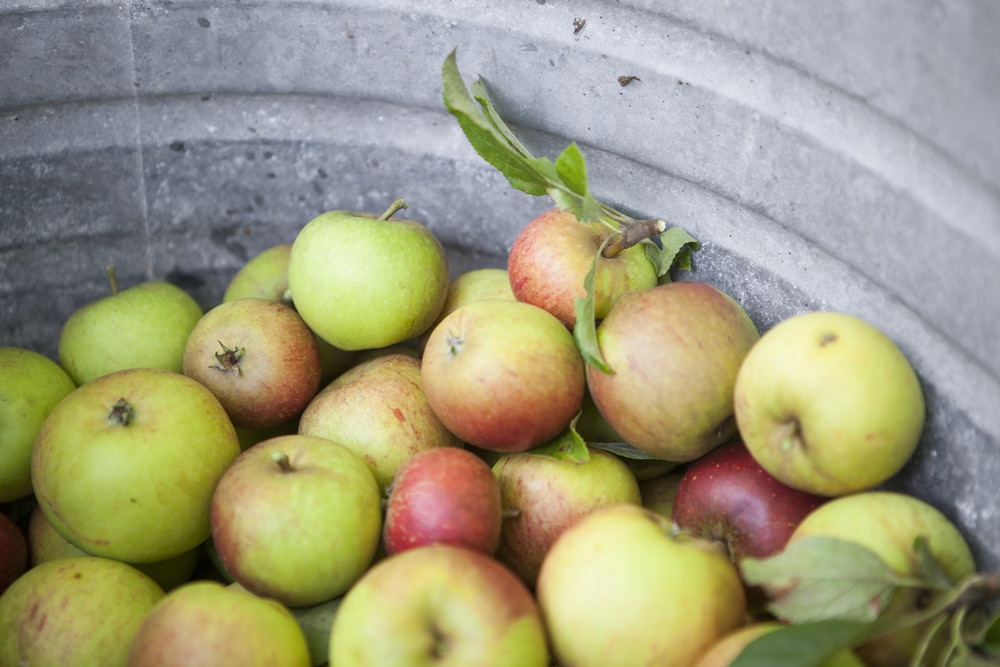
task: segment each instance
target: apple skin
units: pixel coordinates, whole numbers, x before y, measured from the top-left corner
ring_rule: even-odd
[[[683,534],[673,535],[669,520],[639,505],[621,504],[602,508],[580,519],[557,539],[542,564],[535,593],[550,637],[550,642],[557,664],[579,667],[689,667],[718,638],[744,624],[747,618],[743,583],[733,563],[713,543]]]
[[[624,294],[596,329],[601,354],[614,372],[610,375],[588,364],[587,382],[595,403],[612,428],[633,446],[656,459],[681,463],[696,459],[737,435],[733,412],[733,390],[740,364],[759,337],[756,327],[739,304],[726,293],[705,282],[684,281]]]
[[[918,567],[913,544],[918,537],[925,537],[930,554],[954,583],[976,572],[975,560],[968,543],[956,525],[934,506],[913,496],[896,492],[871,490],[831,499],[804,518],[789,539],[789,544],[811,535],[821,535],[851,541],[869,549],[884,560],[886,564],[903,576],[917,575]],[[929,625],[923,624],[877,638],[854,650],[868,667],[888,667],[908,664],[919,638]],[[897,591],[882,615],[883,619],[917,611],[927,600],[918,600],[924,593],[918,589],[902,588]],[[926,664],[937,664],[935,654],[942,648],[936,645],[925,659]]]
[[[137,630],[128,648],[127,667],[206,667],[222,665],[239,665],[243,667],[310,667],[312,663],[305,637],[289,609],[279,602],[232,589],[216,581],[200,580],[184,585],[167,594],[149,613]]]
[[[504,299],[489,299],[468,304],[451,313],[434,328],[424,350],[421,366],[424,392],[431,407],[447,428],[465,442],[484,449],[506,452],[523,451],[547,442],[564,431],[580,409],[585,388],[584,362],[571,333],[551,314],[537,306]]]
[[[447,296],[449,277],[447,258],[440,242],[428,228],[419,222],[392,218],[384,220],[366,213],[337,210],[323,213],[305,225],[296,236],[289,259],[288,276],[291,295],[296,308],[310,328],[335,347],[349,351],[389,346],[418,336],[431,326],[437,317]]]
[[[58,343],[59,363],[78,386],[114,371],[132,368],[154,368],[181,372],[184,349],[189,334],[203,314],[201,307],[187,292],[169,283],[150,280],[87,304],[73,312],[62,327]]]
[[[590,448],[588,462],[581,463],[525,452],[504,454],[493,466],[493,472],[498,480],[505,511],[516,510],[516,514],[505,518],[496,557],[518,575],[530,588],[534,588],[542,562],[558,536],[581,518],[601,507],[621,503],[641,504],[641,495],[636,477],[622,460],[610,453]]]
[[[387,490],[403,462],[418,452],[440,447],[463,447],[463,442],[445,426],[432,409],[424,393],[419,359],[408,354],[386,353],[357,364],[319,392],[305,409],[299,419],[298,433],[334,440],[360,456],[368,463],[381,489]]]
[[[698,536],[724,544],[732,560],[737,564],[745,557],[764,558],[782,551],[799,523],[817,507],[826,501],[825,497],[807,493],[786,485],[776,479],[759,465],[741,441],[734,440],[717,448],[690,464],[681,478],[673,501],[671,518],[680,528]]]
[[[508,254],[507,268],[512,292],[519,301],[533,304],[550,312],[570,329],[576,322],[575,299],[586,297],[585,279],[605,238],[617,232],[602,222],[580,222],[569,210],[551,209],[534,218],[517,235]],[[657,283],[656,269],[646,256],[642,243],[620,252],[616,257],[600,257],[595,274],[595,317],[600,320],[605,317],[622,293],[654,287]]]
[[[782,627],[781,623],[770,621],[753,623],[733,631],[721,638],[714,644],[695,662],[693,667],[729,667],[749,644],[760,637]],[[829,659],[817,667],[866,667],[850,649],[842,649]]]
[[[108,374],[76,389],[53,409],[43,424],[32,453],[32,479],[38,504],[60,535],[85,552],[132,563],[149,563],[175,557],[200,545],[209,535],[209,508],[215,483],[241,451],[235,429],[221,404],[207,388],[180,373],[156,369],[129,369]],[[131,418],[125,423],[111,415],[121,414],[120,406],[126,405]]]
[[[387,555],[393,555],[409,549],[432,544],[447,544],[467,548],[491,557],[495,554],[500,541],[503,512],[499,482],[488,465],[476,455],[463,449],[447,447],[430,449],[413,454],[398,470],[387,501],[383,529],[383,541]]]
[[[922,434],[926,407],[919,379],[902,351],[878,328],[852,315],[835,312],[812,312],[788,318],[766,332],[748,355],[739,373],[735,389],[735,415],[741,436],[754,457],[774,476],[790,486],[826,496],[839,496],[876,487],[897,473],[912,455]]]
[[[0,595],[29,568],[29,555],[27,539],[20,526],[12,519],[4,513],[0,513]]]
[[[344,596],[333,622],[329,656],[331,665],[338,667],[367,667],[373,665],[399,665],[451,667],[546,667],[550,664],[545,631],[536,602],[521,580],[496,560],[474,551],[449,545],[432,545],[405,551],[377,563]]]
[[[85,666],[124,666],[129,644],[146,616],[165,595],[152,579],[124,563],[99,557],[84,556],[47,562],[27,570],[0,598],[0,664],[45,667],[71,664]]]
[[[456,277],[450,283],[446,299],[440,313],[432,326],[418,337],[416,349],[421,353],[432,330],[442,319],[455,310],[462,306],[475,301],[496,298],[514,300],[515,298],[511,289],[508,273],[506,269],[486,267],[470,270]]]
[[[76,388],[74,382],[58,364],[41,354],[23,348],[0,346],[0,377],[4,378],[0,386],[0,505],[32,495],[30,465],[32,448],[44,420],[55,405]]]
[[[638,481],[642,505],[668,519],[672,519],[673,505],[680,482],[688,466],[682,466],[670,470],[659,476]]]
[[[327,439],[303,435],[288,435],[261,442],[241,453],[220,478],[211,501],[211,536],[221,561],[232,577],[250,592],[281,601],[290,607],[313,606],[341,595],[370,566],[379,543],[382,520],[381,492],[364,459],[340,444]]]

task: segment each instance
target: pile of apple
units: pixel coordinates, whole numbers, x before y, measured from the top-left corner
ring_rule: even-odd
[[[809,312],[787,319],[762,334],[734,298],[709,283],[671,279],[682,250],[662,260],[671,235],[661,221],[635,221],[592,200],[574,146],[552,164],[530,157],[477,92],[483,115],[456,93],[452,57],[446,64],[446,103],[466,129],[478,122],[521,170],[510,179],[527,191],[536,175],[558,206],[527,223],[509,251],[507,269],[481,268],[451,278],[444,247],[426,225],[396,216],[405,203],[398,199],[383,215],[331,210],[308,222],[292,240],[251,258],[233,278],[220,304],[204,312],[184,290],[158,281],[119,289],[111,271],[112,295],[76,310],[60,331],[59,364],[29,349],[0,349],[0,665],[262,665],[541,667],[995,664],[1000,629],[988,604],[1000,591],[998,575],[978,573],[966,538],[943,513],[916,497],[880,490],[912,457],[924,429],[925,407],[919,379],[902,351],[878,328],[847,313]]]

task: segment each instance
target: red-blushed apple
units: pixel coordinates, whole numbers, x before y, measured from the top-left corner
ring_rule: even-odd
[[[167,594],[145,617],[135,633],[128,648],[126,667],[220,667],[226,665],[245,667],[310,667],[312,663],[305,638],[290,610],[279,602],[232,589],[216,581],[200,580],[184,585]]]
[[[299,418],[298,433],[331,439],[348,448],[367,462],[384,492],[392,482],[400,465],[417,452],[442,447],[463,447],[462,441],[445,426],[431,407],[424,392],[419,359],[410,354],[392,352],[376,355],[366,361],[360,362],[320,391],[309,404]]]
[[[263,441],[242,452],[220,478],[211,501],[211,536],[220,559],[231,576],[250,592],[275,599],[293,607],[312,606],[343,594],[371,564],[378,546],[382,524],[382,495],[372,473],[361,457],[333,440],[305,435],[289,435]]]
[[[542,561],[559,535],[579,519],[601,507],[621,503],[640,504],[641,498],[637,481],[627,465],[616,456],[602,450],[590,449],[586,462],[578,462],[527,452],[505,454],[493,465],[493,472],[499,481],[505,515],[499,546],[495,557],[518,575],[530,588],[534,588]]]
[[[721,638],[715,643],[695,662],[693,667],[729,667],[753,641],[766,634],[782,627],[781,623],[770,621],[762,621],[752,623],[729,633]],[[816,667],[866,667],[850,649],[842,649],[832,657],[826,660]]]
[[[680,480],[673,502],[671,519],[682,529],[693,534],[722,544],[733,561],[738,564],[744,556],[763,558],[782,551],[800,522],[827,498],[786,486],[760,466],[740,440],[732,440],[689,464]]]
[[[508,254],[508,273],[512,292],[519,301],[533,304],[550,312],[571,329],[576,322],[575,299],[586,297],[585,278],[593,264],[595,256],[607,237],[618,233],[618,229],[605,222],[580,222],[569,210],[551,209],[534,218],[519,232]],[[618,297],[625,292],[650,288],[657,284],[656,269],[645,253],[644,245],[639,244],[617,252],[607,250],[598,262],[594,280],[595,315],[598,320],[605,317]]]
[[[0,596],[0,665],[48,667],[67,665],[95,665],[124,666],[129,644],[145,618],[164,596],[164,592],[154,581],[131,566],[106,558],[84,556],[47,562],[29,569]]]
[[[278,302],[261,299],[241,299],[219,304],[203,316],[192,330],[184,351],[183,373],[208,387],[224,406],[235,427],[266,428],[278,425],[300,414],[319,389],[322,371],[316,337],[295,310]]]
[[[756,327],[739,304],[726,293],[706,282],[685,281],[665,284],[653,288],[624,294],[596,330],[602,356],[612,370],[610,374],[588,364],[586,379],[596,405],[611,426],[628,443],[656,459],[681,463],[693,460],[737,435],[733,411],[733,388],[742,361],[759,337]]]
[[[424,349],[421,366],[424,392],[431,407],[447,428],[465,442],[481,448],[507,452],[523,451],[549,441],[565,430],[580,408],[585,388],[583,359],[569,330],[550,313],[536,306],[506,299],[488,299],[467,304],[448,315],[433,330]]]
[[[408,550],[387,558],[374,565],[344,596],[333,622],[329,653],[330,664],[339,667],[370,667],[374,665],[393,665],[453,667],[546,667],[550,664],[545,630],[535,599],[520,579],[496,560],[475,551],[449,545],[433,545]]]
[[[535,592],[549,635],[551,647],[557,664],[578,667],[689,667],[714,641],[747,622],[744,587],[736,567],[713,542],[674,532],[669,520],[641,506],[627,503],[604,507],[580,519],[557,539],[543,562]]]
[[[401,465],[392,484],[386,507],[383,528],[383,541],[387,555],[393,555],[412,548],[433,544],[447,544],[467,548],[493,557],[499,544],[503,513],[499,482],[488,465],[476,455],[463,449],[447,447],[427,450],[414,454]]]
[[[416,342],[416,349],[422,352],[430,333],[436,325],[442,319],[458,308],[471,302],[493,298],[514,299],[506,269],[486,267],[469,270],[459,275],[450,282],[448,293],[441,311],[432,326],[419,337]]]
[[[5,513],[0,513],[0,595],[19,577],[29,568],[29,554],[26,536],[19,525]]]

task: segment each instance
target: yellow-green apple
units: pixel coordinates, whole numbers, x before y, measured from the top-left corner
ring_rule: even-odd
[[[463,447],[462,441],[446,427],[432,409],[424,393],[419,359],[409,354],[387,353],[357,364],[321,390],[305,409],[299,420],[299,433],[334,440],[363,458],[369,465],[380,487],[385,491],[392,482],[400,465],[417,452],[440,447]]]
[[[673,506],[679,484],[687,468],[686,466],[679,466],[658,476],[638,481],[642,505],[668,519],[672,519]]]
[[[251,593],[276,599],[292,607],[312,606],[340,596],[370,566],[378,546],[382,522],[381,491],[363,458],[333,440],[305,435],[280,436],[257,444],[240,454],[220,478],[211,501],[211,535],[220,559],[231,576]]]
[[[759,337],[756,327],[740,305],[726,293],[708,283],[685,280],[624,294],[596,330],[601,353],[613,372],[608,373],[588,364],[587,382],[597,407],[613,429],[628,443],[656,459],[677,462],[692,461],[735,436],[737,427],[733,418],[733,389],[740,364]]]
[[[26,498],[32,494],[30,466],[31,451],[43,421],[56,404],[76,388],[74,382],[58,364],[40,353],[23,348],[0,346],[0,407],[0,504]]]
[[[587,461],[581,462],[528,452],[504,454],[493,466],[493,471],[499,482],[505,516],[496,557],[518,575],[530,588],[534,588],[542,561],[559,535],[581,518],[601,507],[621,503],[640,504],[641,498],[637,480],[626,464],[614,455],[601,450],[591,449]]]
[[[530,304],[504,299],[488,299],[467,304],[448,315],[433,330],[424,349],[421,367],[424,391],[431,407],[447,428],[464,441],[481,448],[507,452],[523,451],[547,442],[565,430],[580,408],[585,387],[583,359],[569,330],[548,311]]]
[[[383,538],[386,555],[393,555],[409,549],[432,544],[449,544],[466,548],[491,556],[495,554],[499,543],[503,512],[499,482],[486,462],[473,453],[460,448],[446,447],[426,450],[414,454],[400,466],[391,487],[385,511]]]
[[[729,667],[752,642],[766,634],[782,627],[782,624],[774,621],[758,621],[735,630],[722,637],[715,643],[695,662],[693,667]],[[842,649],[832,657],[826,660],[816,667],[866,667],[850,649]]]
[[[748,355],[739,373],[735,389],[735,414],[741,437],[760,464],[784,483],[814,493],[830,496],[843,495],[876,487],[897,473],[913,454],[922,433],[925,416],[925,404],[919,379],[904,353],[877,327],[855,316],[838,312],[811,312],[785,319],[766,332]]]
[[[602,508],[580,519],[556,540],[542,564],[535,593],[548,631],[556,663],[578,667],[688,667],[719,638],[747,621],[744,588],[738,571],[725,554],[710,541],[674,532],[668,519],[639,505],[625,503]]]
[[[288,272],[289,288],[295,307],[312,330],[329,343],[343,350],[358,350],[388,346],[419,336],[435,321],[447,296],[449,277],[447,257],[439,240],[423,223],[391,217],[406,203],[397,200],[382,216],[343,210],[325,212],[310,221],[296,235],[289,259]]]
[[[164,596],[162,589],[151,579],[134,568],[118,561],[97,557],[83,556],[52,561],[30,568],[0,596],[0,665],[10,666],[55,667],[78,665],[82,667],[125,667],[128,646],[144,619]]]
[[[18,578],[29,568],[29,553],[27,537],[19,525],[5,513],[0,512],[0,595]]]
[[[201,307],[187,292],[172,284],[159,281],[144,282],[120,291],[110,267],[112,294],[89,303],[74,311],[63,325],[58,342],[59,363],[78,386],[91,380],[114,371],[132,368],[153,368],[181,372],[184,349],[189,334],[203,314]]]
[[[958,527],[936,507],[911,495],[874,489],[828,500],[803,519],[789,539],[789,545],[810,536],[826,536],[853,542],[871,550],[896,572],[904,576],[918,576],[922,568],[914,545],[919,537],[924,539],[929,553],[952,582],[958,582],[976,571],[975,561],[969,545]],[[875,639],[857,648],[856,652],[868,667],[885,667],[908,664],[922,635],[929,628],[929,621]],[[939,595],[919,588],[898,588],[882,612],[881,618],[891,618],[925,608]],[[935,656],[942,648],[935,643],[926,659],[926,664],[937,664]]]
[[[184,351],[183,372],[210,389],[223,405],[235,426],[261,429],[279,425],[300,414],[320,388],[321,367],[316,337],[295,310],[278,302],[261,299],[241,299],[220,304],[208,311],[195,326],[189,337]]]
[[[619,233],[617,227],[601,221],[581,222],[568,210],[552,209],[534,218],[517,235],[508,254],[507,268],[512,292],[518,300],[546,309],[571,329],[576,322],[575,299],[586,297],[585,277],[592,268],[595,256],[607,237]],[[605,250],[598,261],[594,279],[595,317],[600,320],[606,316],[619,296],[629,291],[651,288],[657,284],[657,272],[641,243],[622,250]]]
[[[57,532],[45,516],[40,507],[36,505],[30,516],[27,533],[28,547],[31,568],[52,560],[91,555],[70,543]],[[169,591],[190,580],[194,574],[200,557],[201,547],[197,547],[182,554],[165,560],[148,563],[130,564],[152,579],[165,591]]]
[[[155,369],[129,369],[110,373],[77,388],[54,408],[44,422],[32,453],[32,481],[39,506],[60,535],[85,552],[133,563],[149,563],[175,557],[196,547],[209,537],[209,506],[217,480],[240,452],[237,434],[222,405],[206,387],[177,372]]]
[[[452,312],[463,305],[476,301],[493,298],[503,298],[511,300],[515,298],[511,289],[507,269],[488,267],[484,267],[467,271],[454,278],[450,283],[446,299],[440,313],[432,326],[418,337],[416,348],[422,352],[430,333],[438,322]]]
[[[496,560],[475,551],[449,545],[432,545],[405,551],[376,563],[344,596],[333,622],[329,654],[330,664],[339,667],[369,667],[373,665],[391,665],[455,667],[546,667],[550,664],[545,630],[536,602],[523,582]]]
[[[184,585],[170,592],[148,613],[131,640],[127,655],[127,667],[215,667],[226,665],[245,667],[310,667],[312,663],[305,637],[289,609],[279,602],[232,589],[217,581],[199,580]]]

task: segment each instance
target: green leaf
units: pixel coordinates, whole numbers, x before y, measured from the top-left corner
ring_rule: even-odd
[[[486,118],[490,123],[506,140],[510,144],[511,148],[527,159],[533,159],[532,155],[501,118],[488,94],[484,81],[479,77],[470,84],[470,92],[479,104]]]
[[[575,418],[570,426],[554,439],[544,444],[529,450],[529,454],[540,456],[545,456],[573,463],[586,463],[589,459],[589,449],[587,444],[575,429]]]
[[[582,196],[588,193],[587,172],[584,157],[576,142],[572,142],[558,157],[555,162],[555,169],[562,182],[573,192]]]
[[[683,229],[679,227],[670,227],[660,235],[662,249],[651,243],[645,244],[647,256],[653,264],[661,283],[670,282],[672,278],[670,272],[675,269],[690,271],[692,267],[692,254],[700,248],[700,242]]]
[[[339,597],[330,601],[313,606],[301,608],[289,608],[306,638],[313,667],[327,664],[329,660],[329,647],[333,622],[343,597]]]
[[[919,535],[915,540],[914,544],[917,566],[917,576],[925,582],[927,588],[944,591],[951,590],[955,584],[931,552],[927,538]]]
[[[785,626],[762,635],[750,643],[730,665],[730,667],[818,667],[839,652],[856,646],[872,636],[873,626],[865,622],[841,620],[826,620],[816,622]]]
[[[747,585],[762,587],[769,599],[768,609],[777,617],[787,622],[802,623],[833,619],[869,622],[876,620],[888,603],[896,587],[920,585],[919,581],[900,576],[874,552],[854,542],[823,536],[811,536],[792,543],[782,552],[766,559],[745,558],[739,565]]]
[[[591,365],[608,374],[615,373],[602,357],[597,338],[597,326],[595,312],[595,277],[598,264],[605,246],[611,237],[609,235],[598,249],[593,260],[591,267],[585,277],[584,286],[586,290],[586,297],[577,297],[574,302],[576,320],[573,331],[573,337],[586,363]]]

